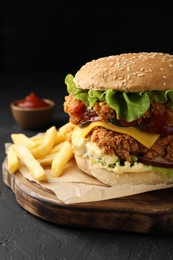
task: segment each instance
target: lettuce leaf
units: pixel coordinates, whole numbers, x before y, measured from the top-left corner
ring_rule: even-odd
[[[173,169],[171,168],[165,168],[153,166],[149,166],[149,167],[152,171],[157,172],[162,174],[166,177],[168,178],[173,177]]]
[[[149,108],[150,106],[150,99],[148,94],[140,92],[141,93],[133,93],[119,92],[109,89],[108,91],[107,89],[105,96],[105,100],[108,105],[115,110],[117,115],[117,119],[123,119],[129,122],[141,117]]]
[[[83,90],[76,87],[73,81],[73,75],[69,74],[65,78],[65,84],[67,85],[67,89],[68,93],[73,93],[76,98],[84,102],[87,108],[91,109],[96,101],[101,101],[105,102],[112,108],[116,111],[117,119],[122,119],[128,121],[126,122],[131,122],[139,118],[149,109],[151,102],[155,101],[161,103],[165,103],[168,108],[173,110],[173,90],[161,91],[157,91],[137,92],[131,93],[133,92],[124,92],[116,91],[109,89],[105,91],[89,90]]]

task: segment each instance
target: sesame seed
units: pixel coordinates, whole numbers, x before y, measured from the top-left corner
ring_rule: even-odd
[[[122,86],[126,86],[126,80],[123,80],[122,82]]]
[[[142,77],[144,76],[144,73],[138,73],[137,76]]]

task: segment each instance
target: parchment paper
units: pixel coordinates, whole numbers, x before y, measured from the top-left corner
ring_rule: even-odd
[[[79,170],[73,158],[66,166],[63,173],[60,177],[56,178],[51,178],[51,169],[49,168],[45,169],[46,173],[48,177],[48,182],[38,182],[33,179],[27,168],[23,165],[21,165],[20,170],[24,177],[31,181],[39,183],[43,187],[44,187],[53,191],[59,200],[66,204],[82,203],[89,202],[106,200],[145,192],[152,190],[161,189],[165,188],[165,185],[159,184],[161,185],[150,186],[146,187],[146,185],[138,185],[134,186],[126,184],[127,185],[119,185],[112,187],[106,186],[96,179],[86,174]]]

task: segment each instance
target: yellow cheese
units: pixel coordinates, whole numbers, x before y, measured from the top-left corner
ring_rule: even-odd
[[[92,122],[89,126],[82,128],[77,127],[77,128],[74,129],[73,137],[73,141],[75,138],[76,140],[80,137],[83,138],[95,127],[96,127],[100,126],[115,132],[126,134],[132,137],[142,144],[148,148],[152,148],[150,147],[156,142],[159,137],[159,134],[152,133],[146,132],[134,127],[124,127],[112,125],[112,124],[99,121],[95,121],[97,122]]]

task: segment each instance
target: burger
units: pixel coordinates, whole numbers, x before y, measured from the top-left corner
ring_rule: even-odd
[[[71,140],[76,162],[78,166],[83,172],[96,178],[103,183],[110,186],[129,184],[132,190],[137,185],[142,185],[143,189],[140,192],[145,191],[173,187],[173,55],[167,53],[153,52],[140,52],[138,53],[125,53],[104,57],[89,61],[79,69],[75,75],[69,74],[65,77],[65,82],[68,94],[65,98],[64,103],[64,110],[69,116],[69,120],[74,126]]]

